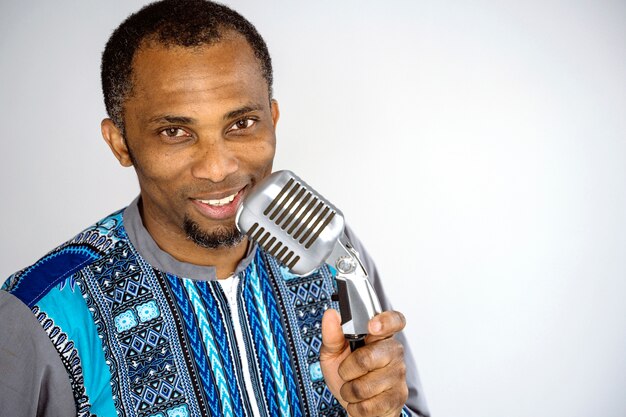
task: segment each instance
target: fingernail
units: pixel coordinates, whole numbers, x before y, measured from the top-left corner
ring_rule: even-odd
[[[382,325],[379,321],[375,320],[376,321],[372,321],[370,325],[373,333],[377,333],[382,329]]]

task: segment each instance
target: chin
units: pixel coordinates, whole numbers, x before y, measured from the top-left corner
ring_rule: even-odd
[[[237,228],[233,222],[227,225],[220,225],[210,230],[205,229],[200,226],[201,225],[188,217],[185,217],[183,228],[188,238],[194,242],[198,246],[209,249],[214,249],[234,247],[238,245],[242,241],[244,236]]]

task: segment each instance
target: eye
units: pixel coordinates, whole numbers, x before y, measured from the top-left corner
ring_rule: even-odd
[[[256,120],[251,118],[245,118],[240,120],[239,120],[233,124],[232,128],[233,130],[237,130],[246,129],[252,126],[256,123]]]
[[[175,127],[170,127],[160,131],[160,134],[165,136],[169,138],[176,138],[187,137],[191,136],[188,132],[183,129]]]

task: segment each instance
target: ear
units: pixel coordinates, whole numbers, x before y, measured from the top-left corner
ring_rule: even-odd
[[[101,127],[102,136],[107,143],[111,150],[122,166],[129,167],[133,165],[125,139],[120,130],[111,119],[107,118],[102,120]]]
[[[275,99],[271,99],[271,111],[273,123],[274,128],[276,128],[277,124],[280,114],[278,103]]]

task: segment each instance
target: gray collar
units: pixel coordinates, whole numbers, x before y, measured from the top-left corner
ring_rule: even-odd
[[[135,248],[144,259],[155,268],[163,272],[175,275],[181,277],[190,278],[196,280],[216,280],[216,269],[212,266],[203,266],[179,261],[160,248],[158,246],[143,224],[138,206],[140,195],[124,210],[123,217],[123,224],[130,241]],[[252,261],[253,257],[256,252],[256,244],[249,244],[247,252],[243,259],[239,262],[233,274],[237,274],[244,270]]]

